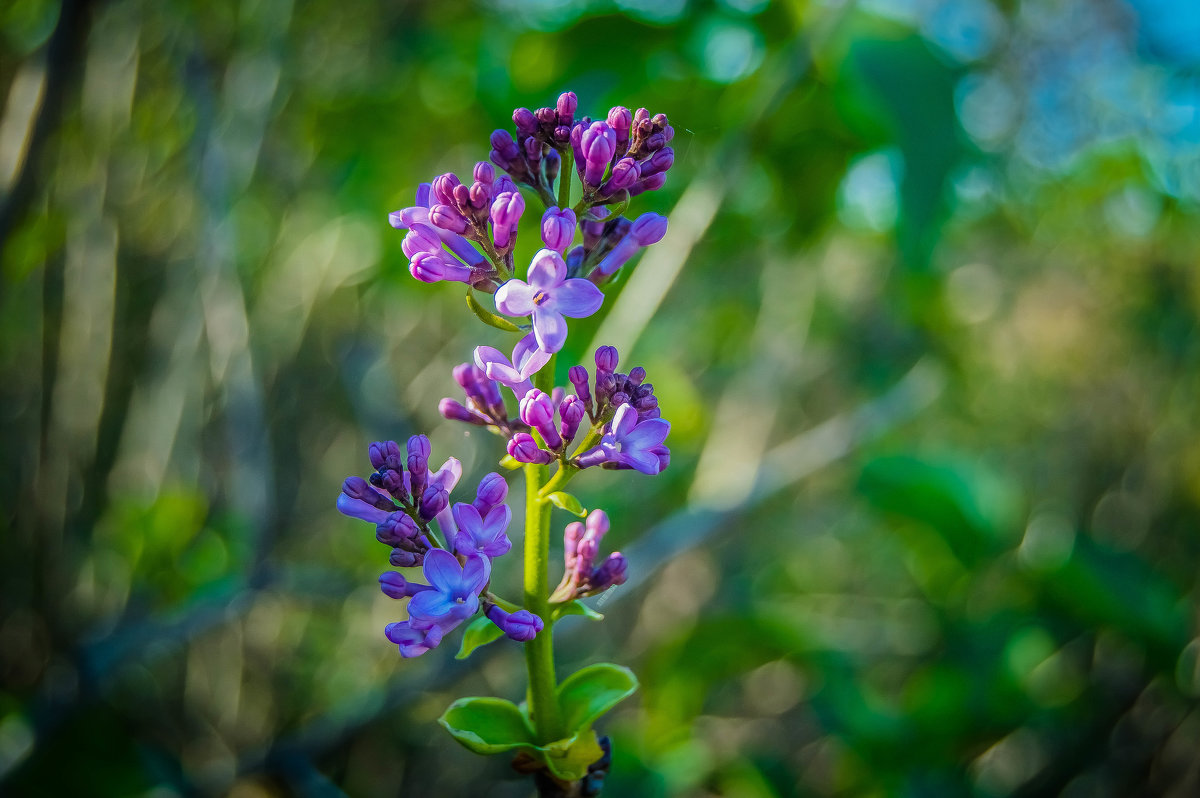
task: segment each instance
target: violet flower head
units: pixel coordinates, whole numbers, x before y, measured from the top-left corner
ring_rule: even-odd
[[[511,361],[498,350],[489,346],[480,346],[475,349],[474,356],[476,365],[483,370],[487,378],[500,383],[511,389],[519,400],[532,388],[531,376],[536,373],[549,361],[551,353],[539,348],[535,334],[531,333],[521,339],[514,348]]]
[[[567,277],[567,267],[561,255],[552,249],[542,249],[535,256],[528,271],[528,282],[517,279],[508,280],[496,291],[496,307],[502,313],[512,316],[532,315],[534,335],[540,349],[551,354],[560,350],[565,342],[567,331],[564,317],[581,318],[589,316],[599,309],[603,301],[603,295],[596,286],[586,280]]]
[[[497,504],[483,517],[472,504],[458,503],[453,506],[453,515],[459,531],[454,539],[454,551],[459,554],[474,552],[493,558],[506,554],[512,547],[511,540],[506,536],[506,531],[511,521],[511,509],[505,504]]]
[[[520,610],[510,613],[495,605],[489,605],[485,615],[511,639],[520,642],[529,642],[545,627],[540,617],[526,610]]]
[[[438,625],[445,633],[478,611],[478,596],[488,582],[490,575],[490,563],[486,557],[468,556],[462,566],[454,555],[443,549],[432,549],[426,554],[423,569],[425,577],[431,589],[420,592],[411,599],[407,609],[412,620]]]
[[[632,404],[622,404],[617,410],[609,429],[602,437],[599,445],[578,456],[575,461],[579,467],[587,467],[604,463],[612,464],[619,468],[631,468],[648,475],[657,475],[664,468],[660,453],[664,447],[663,442],[669,432],[670,423],[660,418],[653,418],[638,422],[638,410]]]

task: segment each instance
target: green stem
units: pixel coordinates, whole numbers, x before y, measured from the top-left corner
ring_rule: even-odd
[[[573,168],[573,162],[574,158],[572,149],[568,147],[562,155],[562,161],[559,174],[559,183],[558,208],[563,209],[569,208],[570,203],[570,198],[571,176]]]
[[[563,462],[553,476],[542,487],[539,496],[543,499],[556,491],[561,490],[572,477],[581,470],[569,462]],[[579,444],[575,451],[577,453],[582,453],[595,446],[601,435],[605,423],[601,422],[593,426],[585,437]]]
[[[538,494],[548,478],[548,467],[544,465],[525,465],[524,470],[526,481],[526,517],[524,547],[524,607],[542,619],[545,627],[535,638],[525,644],[525,655],[529,681],[528,702],[538,740],[544,744],[560,739],[564,736],[561,713],[556,694],[556,680],[553,653],[551,610],[548,601],[549,589],[548,578],[551,505]],[[548,393],[553,387],[555,360],[553,356],[535,378],[537,386]]]

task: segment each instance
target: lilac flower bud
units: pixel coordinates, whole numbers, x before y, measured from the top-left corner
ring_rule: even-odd
[[[493,197],[503,193],[519,193],[518,187],[508,175],[501,175],[493,182]]]
[[[612,372],[598,372],[596,376],[595,385],[595,396],[597,405],[601,406],[610,401],[614,395],[616,383],[615,376]]]
[[[665,147],[655,152],[654,155],[641,165],[640,173],[642,177],[648,177],[657,174],[664,173],[673,165],[674,157],[674,150],[669,147]]]
[[[493,227],[493,237],[495,245],[500,249],[504,249],[510,246],[514,232],[525,208],[525,202],[520,192],[506,193],[498,194],[491,206],[490,217]]]
[[[666,179],[666,175],[660,173],[643,179],[628,189],[630,196],[635,196],[645,192],[660,189],[665,183]]]
[[[562,440],[554,425],[554,405],[550,396],[537,389],[528,391],[520,403],[519,410],[521,419],[524,423],[537,430],[545,442],[548,448],[556,450],[562,446]]]
[[[629,403],[630,399],[629,395],[623,391],[617,391],[611,395],[611,404],[618,406]]]
[[[419,514],[423,520],[428,521],[447,507],[449,497],[448,492],[439,486],[435,484],[427,486],[421,496]]]
[[[548,464],[555,459],[553,455],[540,449],[532,436],[527,433],[516,433],[507,445],[508,454],[520,462],[541,465]]]
[[[389,558],[390,564],[395,567],[414,567],[422,564],[424,560],[424,556],[422,553],[414,552],[399,548],[393,548]]]
[[[419,533],[417,526],[408,515],[400,511],[396,511],[389,514],[387,518],[378,524],[376,536],[380,543],[394,547],[400,545],[415,538]]]
[[[598,374],[603,373],[614,373],[618,364],[618,353],[615,347],[611,346],[601,346],[596,351],[594,357]]]
[[[473,170],[473,177],[476,182],[490,186],[493,182],[495,178],[495,171],[493,167],[489,162],[477,162]]]
[[[572,572],[574,568],[577,557],[577,549],[579,541],[584,533],[584,525],[580,522],[571,522],[566,527],[564,531],[564,563],[566,572]]]
[[[556,150],[551,149],[543,158],[543,169],[547,182],[552,185],[559,174],[561,166],[561,157]]]
[[[555,206],[547,209],[542,218],[541,235],[546,247],[563,253],[570,244],[574,237],[576,222],[575,213],[570,209],[560,209]]]
[[[590,406],[589,374],[586,368],[581,365],[571,366],[568,372],[568,379],[575,388],[577,396],[584,402],[585,406]]]
[[[349,499],[363,502],[373,507],[390,513],[396,509],[391,500],[373,488],[362,477],[352,476],[344,481],[342,492]]]
[[[633,368],[629,373],[628,378],[635,385],[641,385],[645,378],[646,374],[646,370],[642,367],[638,366]]]
[[[536,132],[538,124],[537,119],[529,109],[521,107],[514,110],[512,118],[518,134],[522,137],[526,137],[532,135]]]
[[[508,485],[500,474],[491,471],[479,481],[476,498],[471,504],[479,513],[481,517],[485,517],[494,507],[504,502],[508,494]]]
[[[389,571],[380,575],[379,581],[382,592],[389,597],[395,599],[401,599],[409,596],[408,588],[409,584],[403,575],[395,571]]]
[[[558,406],[561,423],[561,437],[568,444],[573,441],[585,414],[585,408],[583,402],[575,395],[571,395],[564,398]]]
[[[614,552],[589,576],[590,592],[599,593],[615,585],[624,584],[627,578],[627,570],[628,564],[626,558],[619,552]]]
[[[439,401],[438,409],[443,418],[487,427],[489,420],[470,410],[452,398],[446,397]]]
[[[587,581],[593,571],[594,561],[598,553],[599,543],[597,539],[586,534],[579,540],[576,546],[576,560],[574,566],[572,581],[577,584],[582,584]]]
[[[411,259],[409,270],[413,277],[423,282],[432,283],[444,280],[469,283],[472,275],[471,269],[452,257],[444,254],[428,252],[417,252]]]
[[[573,92],[568,91],[560,94],[556,106],[556,120],[559,125],[570,127],[573,123],[574,119],[574,115],[578,106],[578,100],[577,95]]]
[[[616,147],[616,133],[606,122],[598,121],[592,123],[581,135],[581,150],[585,159],[583,179],[586,184],[598,187],[614,155]]]
[[[435,178],[432,182],[432,197],[439,203],[454,206],[454,188],[462,184],[454,173],[445,173]]]
[[[407,501],[408,496],[399,462],[396,462],[396,468],[385,468],[373,476],[378,477],[379,485],[395,498],[401,501]],[[371,484],[375,484],[374,477]]]
[[[632,115],[629,109],[621,106],[617,106],[610,109],[607,118],[607,122],[613,129],[616,134],[619,153],[624,151],[627,145],[629,138],[630,129],[632,122]]]
[[[489,157],[491,161],[505,171],[524,174],[525,168],[521,158],[521,150],[511,135],[503,130],[497,130],[492,133],[490,140],[492,147]]]
[[[555,407],[558,407],[566,396],[565,390],[559,386],[554,386],[551,391],[550,396],[552,403]]]
[[[605,511],[597,509],[591,512],[585,520],[586,537],[590,537],[595,539],[597,543],[607,534],[610,529],[610,521]]]
[[[569,126],[561,125],[553,129],[552,138],[556,144],[565,144],[569,142],[571,129]]]
[[[607,196],[622,190],[627,190],[640,180],[643,167],[632,158],[626,157],[617,160],[613,167],[609,180],[604,183],[601,189],[601,193]]]
[[[412,259],[416,255],[423,252],[439,254],[443,252],[441,239],[435,230],[428,225],[417,223],[412,223],[402,242],[401,247],[406,257]]]
[[[436,204],[430,209],[429,216],[430,222],[439,228],[460,234],[466,232],[469,228],[469,224],[466,218],[453,206],[449,204]]]
[[[636,398],[632,403],[639,414],[639,420],[644,420],[644,413],[658,407],[658,399],[652,394]]]
[[[519,642],[527,642],[533,639],[543,628],[543,621],[536,615],[526,610],[519,610],[513,613],[508,613],[496,605],[490,605],[486,611],[486,616],[510,638]]]
[[[476,216],[482,209],[487,208],[491,200],[491,183],[486,184],[479,181],[475,181],[470,188],[468,195],[469,206]]]
[[[543,146],[541,142],[537,138],[532,137],[525,139],[523,145],[523,149],[526,159],[531,166],[535,166],[541,159]]]
[[[428,461],[431,454],[431,446],[427,437],[423,435],[416,435],[409,438],[407,442],[407,465],[410,473],[411,487],[414,496],[422,496],[428,476]]]
[[[387,465],[391,468],[397,468],[401,461],[400,449],[397,443],[393,441],[371,443],[369,449],[369,455],[372,466],[377,470]]]
[[[668,222],[667,217],[654,213],[644,213],[634,221],[629,234],[639,246],[646,247],[658,242],[664,237],[667,230]]]

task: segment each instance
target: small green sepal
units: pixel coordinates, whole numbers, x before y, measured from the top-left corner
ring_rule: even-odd
[[[498,315],[489,311],[477,302],[474,296],[473,290],[469,290],[466,296],[466,300],[468,305],[474,314],[483,322],[488,325],[498,329],[510,332],[520,332],[521,328],[514,323]]]
[[[574,495],[561,491],[549,494],[546,498],[554,505],[581,518],[585,516],[587,512],[578,499]]]
[[[473,620],[468,626],[463,636],[459,651],[456,655],[456,659],[464,659],[470,656],[475,649],[490,643],[503,636],[503,631],[486,617],[481,615]]]
[[[506,454],[499,462],[500,466],[508,470],[514,470],[522,468],[525,465],[511,456]]]

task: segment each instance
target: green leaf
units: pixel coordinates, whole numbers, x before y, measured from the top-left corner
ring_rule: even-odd
[[[465,632],[456,659],[465,659],[476,649],[497,639],[503,635],[503,631],[485,616],[479,616],[470,623]]]
[[[571,615],[580,615],[592,620],[598,621],[604,618],[603,614],[577,600],[573,600],[561,604],[555,605],[553,611],[552,620],[556,621],[563,617]]]
[[[546,498],[554,505],[579,517],[584,517],[587,512],[580,502],[574,495],[561,491],[549,494]]]
[[[637,690],[638,682],[632,671],[625,667],[609,663],[599,663],[584,668],[568,677],[558,687],[558,698],[568,730],[575,732],[588,728],[598,718],[622,700]]]
[[[499,462],[500,466],[508,470],[515,470],[523,467],[524,464],[514,458],[510,455],[505,455]]]
[[[521,328],[512,322],[487,310],[475,299],[473,290],[469,290],[466,296],[466,300],[468,305],[474,314],[484,323],[495,328],[511,332],[520,332]]]
[[[553,774],[564,781],[577,781],[587,775],[587,767],[603,757],[603,751],[599,746],[594,730],[582,730],[568,738],[551,743],[541,748],[536,756],[544,761]]]
[[[538,749],[537,745],[524,713],[513,702],[493,697],[467,697],[456,700],[439,718],[439,722],[459,742],[471,751],[481,754],[501,753],[516,748]]]

